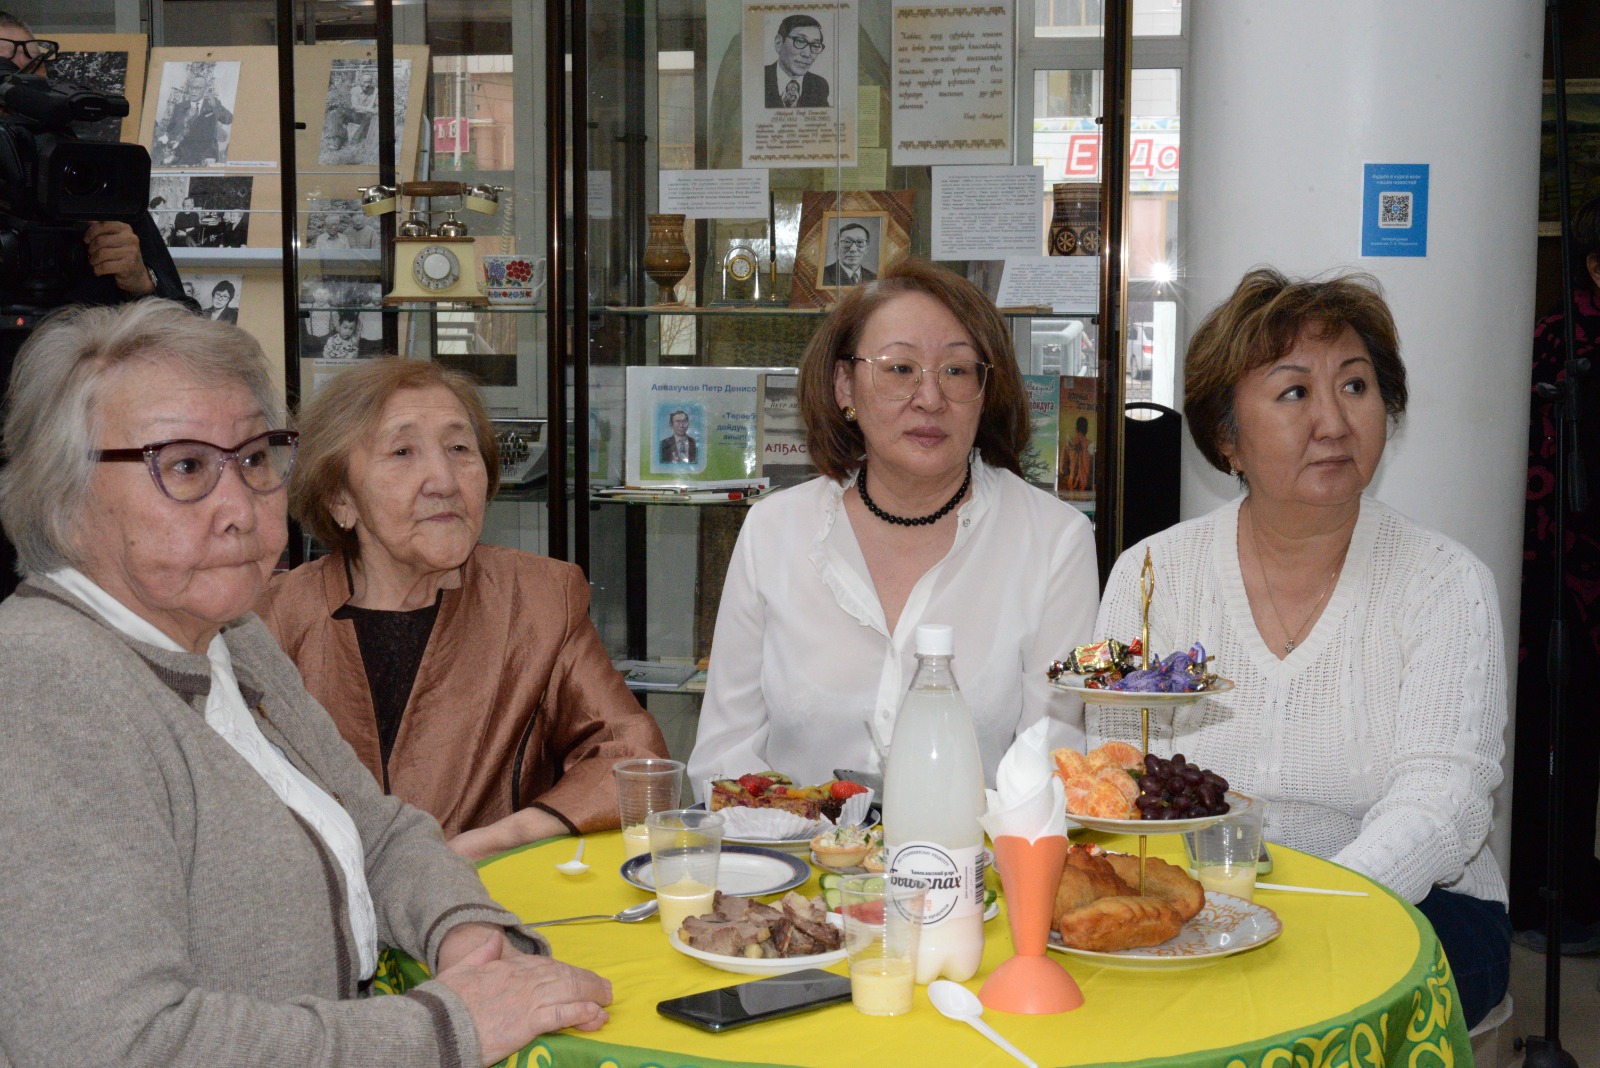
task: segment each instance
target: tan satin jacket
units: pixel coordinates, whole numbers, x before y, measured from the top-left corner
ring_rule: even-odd
[[[612,764],[624,758],[666,755],[666,744],[653,718],[638,704],[613,666],[588,615],[589,591],[582,572],[573,565],[503,547],[479,545],[464,565],[461,587],[445,591],[388,763],[388,791],[436,816],[448,836],[490,824],[531,803],[553,814],[577,834],[615,828],[618,822]],[[275,578],[254,607],[302,673],[307,689],[331,714],[341,734],[380,783],[384,778],[375,713],[353,623],[332,616],[351,596],[343,556],[336,553]]]

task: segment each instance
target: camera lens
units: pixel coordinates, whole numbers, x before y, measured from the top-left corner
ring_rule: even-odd
[[[64,190],[68,195],[76,197],[94,196],[108,191],[107,178],[104,169],[91,161],[79,159],[69,161],[61,168],[59,175]]]

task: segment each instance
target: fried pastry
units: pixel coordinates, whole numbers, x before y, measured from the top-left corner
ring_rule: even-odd
[[[1181,868],[1154,857],[1148,857],[1145,863],[1144,896],[1172,908],[1184,923],[1198,914],[1205,904],[1204,888]],[[1135,856],[1119,854],[1107,854],[1105,858],[1118,877],[1136,891],[1139,884],[1139,859]]]
[[[1087,905],[1055,916],[1056,928],[1064,944],[1073,948],[1099,952],[1112,952],[1156,945],[1175,937],[1184,925],[1175,909],[1147,897],[1113,896],[1101,898]]]

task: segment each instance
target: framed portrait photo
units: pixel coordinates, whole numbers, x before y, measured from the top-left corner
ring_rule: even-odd
[[[790,302],[791,307],[830,307],[846,289],[872,281],[908,253],[913,223],[914,192],[910,190],[827,193],[806,192],[803,199]]]

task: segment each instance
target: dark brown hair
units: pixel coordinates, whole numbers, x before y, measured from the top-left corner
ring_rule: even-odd
[[[340,372],[302,405],[299,420],[300,439],[296,465],[290,481],[290,513],[328,546],[341,551],[352,561],[359,556],[356,532],[340,528],[331,511],[338,494],[349,489],[348,462],[355,449],[375,431],[389,400],[400,391],[444,387],[454,395],[468,415],[487,474],[486,500],[494,498],[500,479],[499,453],[492,424],[475,381],[468,375],[426,360],[386,357]]]
[[[1230,297],[1207,315],[1191,337],[1185,359],[1185,413],[1193,440],[1206,459],[1220,471],[1232,471],[1220,446],[1236,443],[1238,430],[1235,406],[1235,388],[1249,373],[1283,358],[1303,336],[1330,341],[1349,327],[1361,340],[1373,365],[1377,387],[1390,419],[1399,419],[1408,401],[1406,377],[1394,321],[1377,279],[1367,273],[1354,272],[1321,279],[1291,279],[1271,267],[1258,267],[1248,271]]]
[[[948,270],[908,258],[889,268],[878,280],[847,291],[813,336],[802,358],[798,383],[799,406],[807,428],[807,445],[811,460],[822,474],[841,482],[859,467],[866,446],[858,423],[847,421],[836,401],[834,381],[838,363],[857,355],[855,348],[870,317],[901,294],[922,293],[944,305],[968,332],[981,360],[989,366],[975,442],[985,463],[1021,475],[1019,459],[1031,434],[1023,383],[1014,352],[1010,328],[991,300],[971,282]]]

